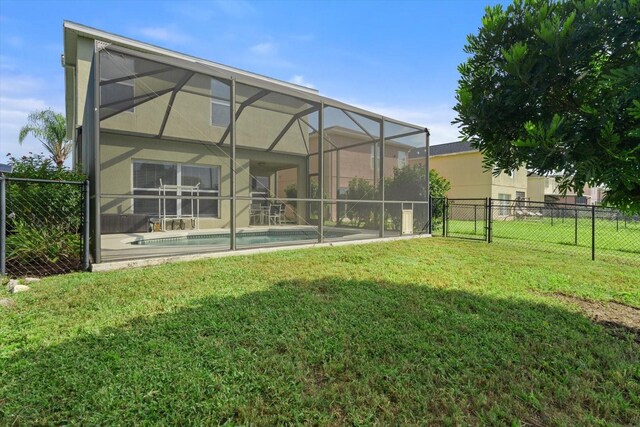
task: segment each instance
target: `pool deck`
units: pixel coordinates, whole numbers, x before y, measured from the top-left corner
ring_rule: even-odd
[[[266,253],[309,248],[317,248],[333,246],[361,245],[371,243],[375,243],[431,237],[431,234],[418,234],[403,236],[384,237],[380,238],[377,234],[370,233],[359,233],[361,237],[355,240],[353,234],[350,241],[342,238],[320,243],[309,243],[303,240],[296,244],[289,242],[283,242],[276,246],[254,246],[231,251],[226,245],[220,249],[210,246],[193,246],[153,247],[155,251],[147,251],[143,258],[138,251],[136,259],[123,255],[119,255],[120,260],[114,259],[110,261],[105,259],[99,264],[93,264],[91,270],[95,272],[128,269],[179,262],[191,261]],[[118,245],[124,244],[141,237],[148,237],[148,234],[116,234],[104,237],[114,237],[110,240],[114,242],[120,239]],[[212,230],[206,230],[203,234],[212,234]],[[150,246],[138,246],[149,250]],[[250,230],[255,230],[259,227],[251,227]],[[103,258],[106,251],[103,246]],[[270,227],[260,227],[265,230]],[[163,233],[163,237],[170,237]],[[161,250],[170,250],[165,253]],[[133,245],[128,245],[130,250]]]
[[[222,252],[229,251],[231,244],[207,245],[187,245],[183,246],[171,245],[164,246],[148,245],[133,245],[132,242],[140,240],[183,237],[197,235],[229,234],[229,229],[218,229],[194,230],[185,231],[181,230],[147,233],[116,234],[102,235],[101,240],[103,262],[126,261],[142,258],[153,258],[171,256],[198,254],[205,252]],[[376,231],[335,227],[325,227],[325,231],[349,232],[348,236],[326,239],[327,242],[334,242],[369,239],[376,239],[380,237]],[[237,233],[254,232],[262,232],[272,230],[308,231],[314,233],[318,232],[316,226],[308,226],[293,225],[289,226],[254,226],[237,229]],[[253,244],[249,246],[237,245],[238,249],[246,249],[290,245],[299,246],[305,244],[317,244],[313,239],[299,240],[294,240],[262,244]],[[398,232],[389,232],[393,236]]]

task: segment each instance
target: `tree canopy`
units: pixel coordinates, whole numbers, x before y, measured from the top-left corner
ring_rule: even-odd
[[[477,35],[468,35],[465,51],[471,56],[459,66],[460,78],[455,109],[458,115],[453,123],[459,124],[464,137],[485,156],[485,166],[497,172],[514,170],[523,164],[534,173],[545,175],[556,174],[561,191],[574,190],[580,194],[585,186],[605,186],[605,202],[629,211],[640,212],[640,0],[576,0],[556,3],[550,0],[517,0],[505,9],[501,6],[488,7]]]
[[[71,142],[66,137],[66,121],[64,116],[49,109],[36,111],[28,115],[28,123],[21,128],[19,135],[19,142],[22,143],[26,137],[30,134],[39,140],[50,154],[52,159],[59,169],[62,167],[64,162],[71,152],[72,146]]]

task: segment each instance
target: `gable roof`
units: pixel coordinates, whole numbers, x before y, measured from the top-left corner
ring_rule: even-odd
[[[456,141],[454,142],[430,146],[430,155],[431,157],[439,155],[452,154],[467,152],[473,152],[478,150],[470,146],[470,142]],[[425,148],[420,148],[412,150],[409,154],[410,158],[421,158],[425,156]]]

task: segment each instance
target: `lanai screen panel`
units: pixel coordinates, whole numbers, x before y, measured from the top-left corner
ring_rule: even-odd
[[[324,158],[323,177],[325,198],[328,199],[324,209],[324,222],[327,240],[358,239],[379,237],[381,212],[380,173],[380,118],[368,117],[348,110],[326,105],[324,111],[324,133],[323,146]]]
[[[413,233],[427,232],[426,224],[428,220],[428,195],[426,159],[416,159],[411,155],[419,150],[426,153],[427,136],[424,129],[412,127],[385,120],[385,144],[384,165],[383,169],[385,190],[385,235],[400,234],[402,229],[403,209],[407,220],[406,212],[411,211],[412,224],[410,228]]]
[[[319,105],[300,98],[240,83],[236,83],[236,179],[238,247],[307,243],[318,240],[317,223],[313,225],[309,215],[313,210],[309,200],[313,185],[309,165],[313,150],[310,146],[310,134],[313,129],[318,129],[317,116]],[[283,226],[298,227],[297,231],[286,234],[259,236],[255,238],[243,238],[242,233],[255,229],[272,229]],[[228,146],[230,138],[224,138],[222,146]]]
[[[220,235],[212,240],[186,241],[181,245],[174,241],[161,245],[115,247],[107,235],[103,241],[103,254],[106,259],[130,258],[228,249],[230,245],[229,228],[231,224],[231,160],[229,148],[219,145],[224,133],[229,129],[231,81],[222,79],[105,48],[100,53],[101,86],[100,91],[101,211],[103,224],[102,235],[156,230],[171,231],[214,231]],[[151,233],[148,238],[163,238],[163,233]]]
[[[162,123],[173,92],[177,84],[188,75],[188,71],[169,66],[156,62],[112,51],[107,48],[100,51],[100,113],[101,129],[148,135],[159,135]]]

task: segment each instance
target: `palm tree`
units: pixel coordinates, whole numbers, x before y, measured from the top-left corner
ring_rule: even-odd
[[[72,146],[71,141],[66,138],[66,121],[64,116],[49,109],[39,111],[36,111],[28,115],[28,124],[22,127],[19,134],[19,142],[22,144],[26,136],[30,134],[39,140],[51,155],[52,159],[60,169],[71,152]]]

